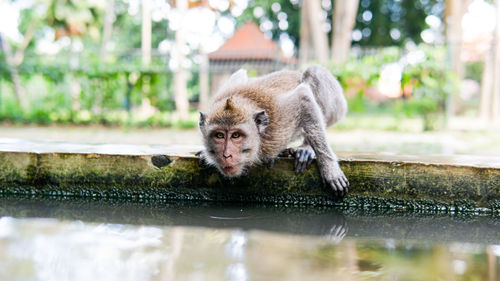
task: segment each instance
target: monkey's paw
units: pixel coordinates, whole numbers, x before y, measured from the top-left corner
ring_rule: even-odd
[[[294,165],[294,169],[295,173],[300,174],[298,173],[303,174],[308,169],[309,169],[315,156],[315,154],[313,150],[310,146],[302,146],[295,149],[293,155],[295,159]]]
[[[315,154],[313,150],[310,146],[304,146],[296,149],[294,156],[295,157],[294,168],[295,172],[304,174],[306,170],[309,169],[315,156]]]
[[[307,146],[303,146],[296,148],[288,148],[282,151],[278,156],[281,157],[295,157],[294,168],[295,173],[299,174],[299,173],[303,174],[308,169],[309,169],[315,156],[313,149],[308,145]]]
[[[332,172],[332,170],[322,175],[323,181],[325,185],[329,188],[331,188],[334,193],[335,197],[340,199],[341,198],[345,196],[348,192],[349,182],[340,167],[335,168]]]

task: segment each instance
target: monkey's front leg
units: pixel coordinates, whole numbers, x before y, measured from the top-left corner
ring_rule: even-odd
[[[317,161],[323,181],[330,188],[331,188],[337,197],[343,197],[348,191],[349,182],[340,168],[337,157],[333,152],[326,138],[326,123],[322,113],[309,88],[301,85],[296,89],[299,91],[301,110],[301,126],[305,133],[305,141],[310,144],[317,156]]]
[[[337,197],[342,197],[346,195],[348,191],[349,182],[340,167],[338,163],[338,159],[329,146],[326,141],[326,138],[318,137],[313,146],[317,154],[317,161],[324,184],[331,188]]]

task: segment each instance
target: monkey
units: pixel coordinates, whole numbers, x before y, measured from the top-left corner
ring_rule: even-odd
[[[281,156],[291,156],[295,158],[294,167],[295,173],[303,173],[308,169],[315,157],[324,184],[331,189],[336,197],[341,198],[348,192],[349,182],[338,164],[338,159],[328,143],[326,129],[344,118],[347,112],[347,104],[341,85],[328,70],[320,66],[311,66],[303,72],[287,70],[278,71],[258,77],[249,78],[246,70],[242,69],[235,72],[213,97],[208,112],[200,112],[199,129],[202,135],[204,149],[199,154],[201,162],[217,168],[225,177],[232,178],[242,176],[254,165],[267,164],[272,168],[275,158]],[[303,144],[296,148],[286,148],[290,143],[303,137]]]

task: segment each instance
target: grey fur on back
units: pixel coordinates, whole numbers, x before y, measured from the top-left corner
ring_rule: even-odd
[[[315,98],[321,109],[325,118],[326,126],[330,126],[342,120],[347,115],[347,103],[344,97],[342,88],[337,79],[331,75],[329,71],[322,67],[318,66],[311,66],[302,74],[301,82],[305,82],[310,86]]]

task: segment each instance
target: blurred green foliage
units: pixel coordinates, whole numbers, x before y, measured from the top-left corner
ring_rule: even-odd
[[[157,49],[162,41],[168,50],[161,54],[153,55],[151,64],[147,67],[142,67],[138,50],[141,45],[141,13],[129,11],[133,5],[130,1],[114,1],[113,35],[110,39],[109,56],[99,58],[102,47],[102,32],[106,9],[106,1],[56,0],[37,0],[20,12],[19,32],[25,34],[30,24],[36,22],[36,31],[32,40],[27,47],[24,61],[18,67],[22,84],[30,103],[29,109],[21,110],[13,90],[11,74],[2,52],[0,52],[0,121],[40,123],[57,123],[195,127],[197,114],[193,111],[188,121],[180,121],[171,113],[174,109],[173,84],[173,73],[168,70],[169,46],[173,43],[174,31],[169,28],[169,19],[164,19],[152,22],[152,46]],[[418,51],[425,53],[425,60],[412,65],[401,60],[410,52],[397,47],[375,48],[376,53],[352,58],[345,64],[331,67],[332,72],[338,76],[348,94],[350,111],[356,113],[388,113],[397,116],[419,116],[423,118],[425,129],[437,128],[443,111],[446,98],[457,90],[454,79],[446,68],[443,48],[419,46]],[[405,0],[360,0],[355,29],[363,30],[363,39],[354,45],[371,46],[405,45],[409,42],[421,42],[420,32],[429,27],[425,20],[428,15],[441,16],[444,0],[413,1]],[[234,22],[239,24],[252,20],[260,24],[267,21],[272,21],[271,35],[276,41],[286,32],[298,46],[300,31],[300,1],[281,0],[277,1],[249,0],[248,7]],[[411,88],[411,94],[398,99],[375,100],[368,94],[377,88],[383,66],[396,62],[402,66],[401,88]],[[54,37],[62,47],[55,57],[36,55],[36,42],[49,34]],[[194,109],[199,98],[198,72],[191,72],[188,82],[188,94]],[[323,11],[331,31],[332,1],[322,1]],[[390,37],[390,29],[396,29],[401,33],[398,40]],[[196,66],[196,47],[192,48],[189,55]],[[479,76],[476,65],[471,65],[471,76]],[[280,29],[279,20],[286,18],[287,28]],[[218,15],[231,16],[229,10],[217,11]],[[14,52],[19,44],[9,41]],[[261,7],[264,14],[254,13],[257,7]],[[372,13],[369,20],[362,15],[367,12]]]
[[[355,28],[361,30],[364,34],[361,40],[355,43],[364,46],[373,46],[404,45],[408,40],[418,44],[422,42],[421,33],[424,29],[430,28],[426,21],[426,17],[432,15],[440,18],[444,10],[444,0],[427,0],[423,1],[405,0],[360,0]],[[397,32],[398,36],[394,36],[394,32]],[[366,12],[369,16],[364,16]]]
[[[410,51],[394,47],[380,49],[376,54],[358,58],[352,57],[343,65],[331,65],[330,69],[339,79],[347,94],[350,112],[365,113],[383,112],[393,114],[397,117],[409,117],[420,116],[423,121],[423,130],[431,130],[443,128],[446,99],[458,92],[458,82],[454,74],[448,67],[445,47],[434,47],[422,44]],[[377,100],[367,96],[367,92],[377,92],[381,73],[384,66],[396,63],[402,72],[394,74],[401,76],[400,83],[401,97],[388,99],[381,97]]]
[[[68,64],[57,64],[39,57],[30,57],[18,68],[24,89],[30,102],[30,109],[24,113],[16,100],[8,68],[0,68],[0,121],[5,121],[17,123],[36,123],[41,124],[58,123],[151,126],[195,127],[197,120],[197,113],[193,111],[187,120],[177,120],[173,113],[175,105],[173,94],[173,73],[165,71],[165,65],[153,64],[149,67],[145,68],[136,63],[108,64],[99,64],[97,59],[94,64],[91,60],[78,69],[72,69]],[[188,82],[188,90],[193,102],[197,102],[198,94],[198,77],[197,73],[191,73]],[[145,100],[150,106],[149,110],[140,108]]]
[[[0,121],[37,123],[42,124],[53,123],[95,124],[114,125],[195,127],[197,118],[194,108],[198,99],[198,72],[191,73],[188,88],[194,110],[187,121],[180,121],[174,116],[173,73],[165,71],[159,62],[145,69],[138,64],[101,64],[90,61],[78,69],[73,69],[67,65],[47,63],[38,57],[28,57],[19,69],[22,80],[31,104],[29,112],[23,112],[17,103],[7,70],[0,70],[2,74],[0,84]],[[330,65],[331,72],[338,77],[347,93],[350,113],[375,114],[391,114],[398,118],[420,116],[423,121],[423,130],[439,129],[443,119],[446,97],[457,92],[457,83],[446,62],[446,53],[444,48],[421,45],[410,51],[395,47],[382,48],[372,55],[366,55],[360,58],[352,57],[343,65]],[[388,64],[398,64],[400,68],[401,92],[407,92],[399,98],[389,98],[375,99],[367,93],[376,91],[380,81],[381,70]],[[150,111],[142,109],[144,101],[151,105]],[[420,60],[412,63],[409,58],[417,56]]]
[[[454,73],[449,70],[446,61],[446,50],[442,48],[431,47],[423,45],[422,47],[426,57],[424,61],[418,64],[408,66],[403,73],[402,84],[412,86],[412,95],[405,100],[398,101],[396,108],[400,108],[407,116],[418,115],[422,116],[424,123],[424,130],[428,130],[439,129],[443,127],[442,118],[439,120],[445,110],[445,105],[447,97],[453,95],[458,92],[458,81]]]

